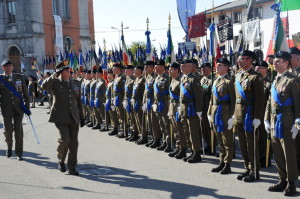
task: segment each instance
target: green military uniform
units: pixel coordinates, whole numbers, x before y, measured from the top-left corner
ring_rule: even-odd
[[[300,106],[299,102],[300,96],[300,79],[288,71],[287,71],[281,75],[280,78],[277,76],[273,83],[276,94],[271,88],[271,94],[270,98],[268,102],[267,109],[265,115],[265,120],[271,121],[271,129],[272,145],[277,171],[281,180],[285,182],[295,182],[298,178],[298,173],[296,155],[295,145],[295,141],[292,137],[291,129],[293,125],[296,118],[300,118]],[[279,99],[282,104],[281,106],[277,103]],[[285,102],[291,99],[291,103],[287,103]],[[277,95],[278,99],[276,99],[272,96]],[[279,129],[277,125],[281,127],[282,131]]]
[[[152,133],[153,139],[149,144],[150,147],[155,148],[159,145],[159,141],[161,138],[161,131],[159,125],[158,119],[152,108],[152,105],[154,101],[154,91],[153,87],[155,79],[154,73],[147,75],[145,82],[145,88],[143,98],[143,105],[147,115],[147,124],[149,128],[150,132],[152,129]],[[155,140],[157,142],[154,144]]]
[[[257,128],[259,129],[258,146],[259,154],[259,158],[260,166],[262,167],[266,167],[266,152],[267,144],[268,134],[263,123]],[[268,101],[270,95],[271,83],[271,82],[268,76],[267,76],[263,79],[264,87],[264,97],[265,95],[264,102],[264,110],[266,110],[267,101]],[[271,151],[270,149],[269,156],[269,165],[271,165],[271,158],[272,156]]]
[[[213,86],[212,97],[210,103],[209,110],[208,108],[208,113],[211,117],[212,128],[215,133],[220,150],[220,154],[219,154],[221,166],[225,166],[230,167],[233,158],[234,150],[234,145],[233,134],[232,129],[228,130],[228,121],[234,113],[235,103],[234,79],[227,74],[223,76],[219,77],[214,81]],[[216,172],[221,171],[222,168],[216,170]]]
[[[89,103],[90,101],[89,105],[90,109],[90,115],[91,121],[90,125],[87,126],[90,127],[94,126],[98,125],[95,123],[97,122],[95,116],[96,118],[96,114],[97,108],[95,106],[95,94],[96,86],[98,82],[97,79],[92,79],[90,85],[90,95],[89,93],[90,98]],[[93,72],[94,74],[94,71]]]
[[[31,108],[35,108],[35,100],[36,82],[34,81],[29,81],[28,88],[28,94],[32,101],[32,105]]]
[[[95,112],[96,120],[100,128],[100,126],[102,122],[105,118],[105,109],[104,105],[105,101],[105,93],[106,91],[105,80],[101,78],[101,79],[98,80],[95,91]]]
[[[22,158],[23,150],[23,132],[22,121],[24,112],[21,108],[20,103],[21,103],[20,99],[16,96],[6,87],[2,81],[0,81],[0,96],[1,111],[3,116],[4,122],[4,130],[5,140],[7,144],[8,151],[7,152],[7,157],[10,157],[12,152],[13,138],[13,131],[15,134],[15,153],[18,158]],[[29,99],[28,92],[24,77],[22,74],[13,73],[9,76],[4,74],[0,76],[3,80],[12,86],[22,97],[24,101],[27,108],[29,109],[30,104]],[[4,60],[2,66],[6,65]]]
[[[140,136],[143,140],[143,142],[137,142],[143,144],[146,142],[147,142],[147,136],[148,138],[147,132],[145,129],[145,120],[143,120],[143,112],[142,108],[143,102],[143,95],[145,88],[145,78],[142,76],[135,78],[133,89],[132,100],[131,106],[132,105],[135,119],[138,131],[139,133],[140,131]]]
[[[181,118],[187,121],[187,126],[189,131],[184,131],[190,133],[185,137],[190,137],[191,146],[193,153],[191,157],[187,161],[191,163],[201,160],[200,151],[200,133],[199,135],[200,129],[200,121],[197,115],[198,112],[202,112],[203,108],[203,92],[202,88],[200,84],[200,79],[192,73],[187,74],[189,75],[185,75],[181,78],[180,93],[180,114]]]
[[[64,163],[66,157],[68,152],[68,169],[74,172],[77,164],[78,138],[79,124],[84,118],[82,108],[82,103],[80,97],[80,82],[70,79],[67,81],[62,80],[61,77],[55,78],[52,76],[43,81],[42,88],[48,91],[53,93],[53,104],[50,115],[49,122],[55,123],[55,124],[59,131],[59,137],[58,142],[59,144],[57,150],[58,154],[57,155],[60,163]]]
[[[203,138],[207,145],[206,153],[211,151],[211,130],[207,116],[207,112],[209,107],[209,103],[211,98],[212,78],[212,74],[208,75],[210,76],[204,77],[202,78],[200,82],[201,86],[202,86],[204,95],[203,96],[203,104],[202,123],[202,128]]]
[[[159,74],[155,79],[155,81],[153,86],[154,90],[154,102],[152,106],[153,110],[154,111],[159,122],[160,130],[162,134],[163,142],[163,146],[167,144],[169,145],[171,144],[170,135],[170,121],[167,114],[168,112],[168,107],[169,103],[168,102],[169,90],[169,86],[170,82],[169,77],[166,73],[164,73],[160,76]],[[161,147],[164,148],[166,147]]]
[[[186,136],[188,135],[184,133],[184,127],[179,117],[180,105],[179,101],[180,95],[180,84],[181,76],[179,75],[176,79],[172,78],[169,90],[170,94],[169,108],[168,115],[170,117],[171,123],[172,129],[171,127],[171,132],[176,142],[176,146],[179,150],[175,152],[174,156],[179,159],[183,156],[185,156],[186,150],[186,148],[191,146],[190,139],[191,138]],[[183,155],[178,156],[180,155],[177,153],[182,153]],[[171,158],[173,155],[170,154]]]
[[[92,122],[91,117],[90,99],[90,85],[92,80],[85,79],[84,84],[84,98],[85,100],[83,108],[84,110],[86,122],[87,124],[91,122]]]
[[[116,110],[111,108],[112,103],[112,94],[114,85],[114,81],[112,81],[108,83],[106,91],[106,101],[105,106],[106,112],[109,112],[111,120],[111,125],[114,131],[117,133],[118,125],[118,119]],[[108,122],[109,121],[105,121],[107,125]]]
[[[250,176],[254,176],[254,130],[252,125],[252,121],[254,118],[259,119],[261,122],[263,117],[264,103],[264,92],[263,79],[260,73],[256,72],[252,67],[247,71],[240,70],[236,77],[235,89],[236,91],[236,102],[234,116],[234,127],[238,135],[240,143],[240,147],[241,151],[244,161],[244,165],[248,172],[244,175],[237,178],[240,180],[249,175],[250,171],[252,171]],[[256,164],[257,171],[259,169],[258,148],[256,146]],[[243,92],[247,98],[246,100],[239,92]],[[241,89],[240,91],[237,86],[238,81]],[[255,140],[257,146],[257,136]],[[249,119],[246,121],[247,117]]]
[[[122,104],[124,97],[124,87],[126,79],[126,77],[122,74],[118,74],[120,75],[116,75],[114,81],[113,90],[112,92],[113,102],[112,102],[116,108],[117,117],[119,120],[124,132],[124,126],[123,122],[125,122],[124,111],[123,105]]]

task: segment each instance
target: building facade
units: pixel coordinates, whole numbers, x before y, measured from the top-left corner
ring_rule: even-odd
[[[43,57],[47,55],[52,57],[56,57],[55,36],[56,38],[54,18],[53,15],[60,15],[62,22],[63,44],[65,50],[84,48],[89,48],[91,44],[93,44],[95,39],[94,32],[93,0],[9,0],[0,0],[0,59],[10,58],[13,62],[16,72],[21,72],[23,67],[27,73],[32,73],[32,60],[36,59],[36,69],[42,70],[46,69],[43,63]]]

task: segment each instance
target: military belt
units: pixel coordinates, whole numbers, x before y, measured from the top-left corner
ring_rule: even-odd
[[[253,104],[253,102],[251,101],[247,101],[240,98],[237,98],[236,100],[236,104],[248,105],[252,106]]]
[[[173,103],[179,103],[179,100],[174,99],[170,99],[170,102]]]
[[[213,100],[213,105],[229,105],[230,103],[230,101],[226,100],[218,101],[220,100]]]
[[[287,106],[289,107],[274,108],[273,107],[271,111],[272,113],[273,114],[277,114],[288,113],[292,113],[293,111],[291,106]]]

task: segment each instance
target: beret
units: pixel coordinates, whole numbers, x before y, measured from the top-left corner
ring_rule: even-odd
[[[217,63],[220,63],[230,66],[231,64],[229,60],[225,58],[219,58],[217,61]]]
[[[280,58],[284,59],[289,60],[292,58],[290,54],[291,53],[289,53],[285,51],[279,51],[275,54],[275,58]]]

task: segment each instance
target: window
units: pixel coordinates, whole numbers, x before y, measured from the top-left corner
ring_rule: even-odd
[[[234,15],[234,23],[240,23],[241,21],[241,12],[235,12]]]
[[[58,0],[52,0],[52,3],[53,15],[59,15],[59,5]]]
[[[62,9],[63,7],[62,12],[62,18],[66,19],[70,19],[70,0],[63,0],[63,2]]]
[[[219,22],[220,22],[226,19],[226,16],[224,15],[220,15],[219,18]]]
[[[254,18],[263,18],[263,11],[262,7],[258,7],[254,9]]]
[[[16,2],[14,1],[9,1],[7,2],[8,16],[8,23],[16,23]]]
[[[70,19],[70,0],[52,0],[53,14],[53,15],[57,15],[61,16],[62,19]]]

